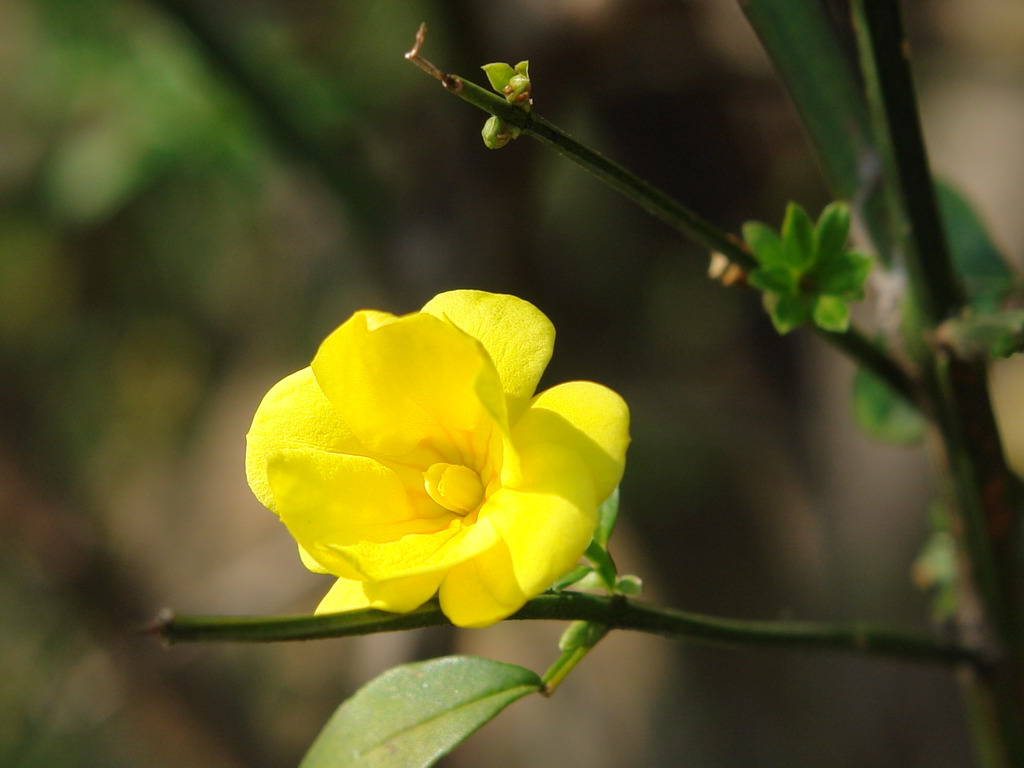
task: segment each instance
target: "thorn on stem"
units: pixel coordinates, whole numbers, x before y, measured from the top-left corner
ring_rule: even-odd
[[[420,51],[424,43],[427,29],[426,22],[421,22],[416,34],[413,47],[404,54],[404,58],[417,66],[431,76],[440,81],[444,89],[457,93],[462,89],[462,81],[457,77],[449,75],[421,56]]]

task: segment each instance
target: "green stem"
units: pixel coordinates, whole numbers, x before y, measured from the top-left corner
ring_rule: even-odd
[[[895,0],[853,0],[853,14],[863,76],[886,172],[893,220],[904,223],[893,236],[908,271],[915,324],[906,328],[906,339],[921,372],[922,386],[945,449],[948,482],[959,511],[961,542],[969,564],[969,576],[982,608],[982,627],[966,603],[962,630],[982,633],[996,656],[991,676],[973,680],[967,692],[979,754],[991,765],[1024,765],[1024,722],[1021,715],[1024,666],[1020,571],[1021,495],[1018,482],[1007,467],[988,391],[987,371],[983,363],[958,360],[920,340],[933,338],[940,324],[963,309],[966,295],[956,275],[945,238],[923,138],[900,6]]]
[[[869,339],[853,325],[845,333],[835,333],[823,330],[814,326],[813,331],[819,336],[886,383],[896,393],[912,406],[920,407],[922,402],[919,387],[893,359],[876,343]]]
[[[660,190],[576,139],[532,111],[528,112],[497,95],[457,75],[445,73],[420,57],[418,46],[405,56],[440,81],[444,88],[489,114],[496,116],[552,148],[691,240],[709,251],[721,253],[733,263],[745,270],[757,269],[757,262],[738,240]],[[901,366],[855,327],[843,333],[821,333],[823,338],[890,385],[899,394],[912,403],[917,404],[915,386]]]
[[[857,0],[854,4],[854,17],[862,67],[875,126],[875,135],[883,156],[883,163],[889,178],[890,206],[902,214],[897,220],[904,222],[903,231],[896,233],[896,242],[902,246],[918,308],[932,328],[960,310],[965,300],[965,295],[957,277],[946,241],[924,143],[900,6],[895,0]]]
[[[895,658],[944,665],[968,664],[981,665],[981,660],[971,649],[942,641],[926,634],[911,632],[866,622],[838,624],[727,619],[659,608],[617,596],[610,597],[571,592],[562,592],[538,596],[509,618],[513,620],[589,621],[614,629],[639,631],[697,643],[832,651],[872,657]],[[147,631],[169,643],[230,641],[257,642],[302,640],[352,636],[449,624],[436,602],[431,602],[407,614],[394,614],[373,610],[315,616],[275,617],[160,616]]]
[[[576,630],[578,634],[586,635],[585,641],[578,645],[566,649],[544,674],[542,678],[543,687],[541,693],[546,696],[551,696],[569,674],[609,631],[608,626],[591,622],[581,622],[577,625],[571,625],[569,631]]]
[[[954,270],[938,208],[922,133],[900,6],[892,0],[854,0],[853,9],[861,63],[886,171],[892,180],[890,204],[904,224],[899,241],[907,267],[919,327],[909,329],[927,339],[947,318],[960,312],[967,300]],[[1019,638],[1017,571],[1019,515],[1018,485],[1007,465],[989,396],[985,364],[958,360],[919,343],[915,351],[947,454],[949,472],[965,525],[964,537],[975,580],[989,618],[1004,641]]]
[[[758,268],[756,260],[739,242],[660,190],[576,139],[532,111],[528,112],[508,102],[496,94],[456,75],[446,75],[451,84],[446,88],[478,108],[520,128],[524,134],[531,136],[554,149],[708,251],[719,251],[732,262],[747,270]]]

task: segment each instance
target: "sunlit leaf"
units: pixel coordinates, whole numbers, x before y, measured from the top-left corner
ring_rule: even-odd
[[[517,666],[475,657],[452,656],[395,667],[363,687],[339,707],[315,741],[299,768],[422,768],[433,764],[514,701],[541,689],[541,680],[534,672]]]
[[[508,84],[512,77],[516,75],[516,70],[509,64],[502,62],[497,62],[484,65],[481,68],[485,73],[491,86],[496,92],[501,93]]]

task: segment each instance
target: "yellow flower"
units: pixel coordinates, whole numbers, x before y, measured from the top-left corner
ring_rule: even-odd
[[[411,611],[438,593],[442,611],[458,626],[485,626],[508,616],[574,566],[589,543],[596,521],[596,509],[621,480],[628,441],[628,408],[617,394],[595,382],[569,382],[533,395],[553,350],[554,327],[535,306],[514,296],[464,290],[439,294],[419,312],[400,317],[377,311],[359,311],[324,340],[311,365],[275,384],[259,406],[247,438],[247,479],[255,494],[289,528],[307,568],[339,577],[316,611],[326,613],[370,607],[397,612]]]

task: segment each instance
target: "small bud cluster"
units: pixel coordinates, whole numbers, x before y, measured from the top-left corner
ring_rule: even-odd
[[[501,62],[487,64],[482,67],[493,89],[504,97],[511,104],[529,112],[532,108],[531,85],[528,71],[529,61],[521,61],[514,66]],[[501,148],[521,134],[521,129],[496,116],[492,116],[486,122],[482,131],[482,137],[487,148],[496,149]]]

